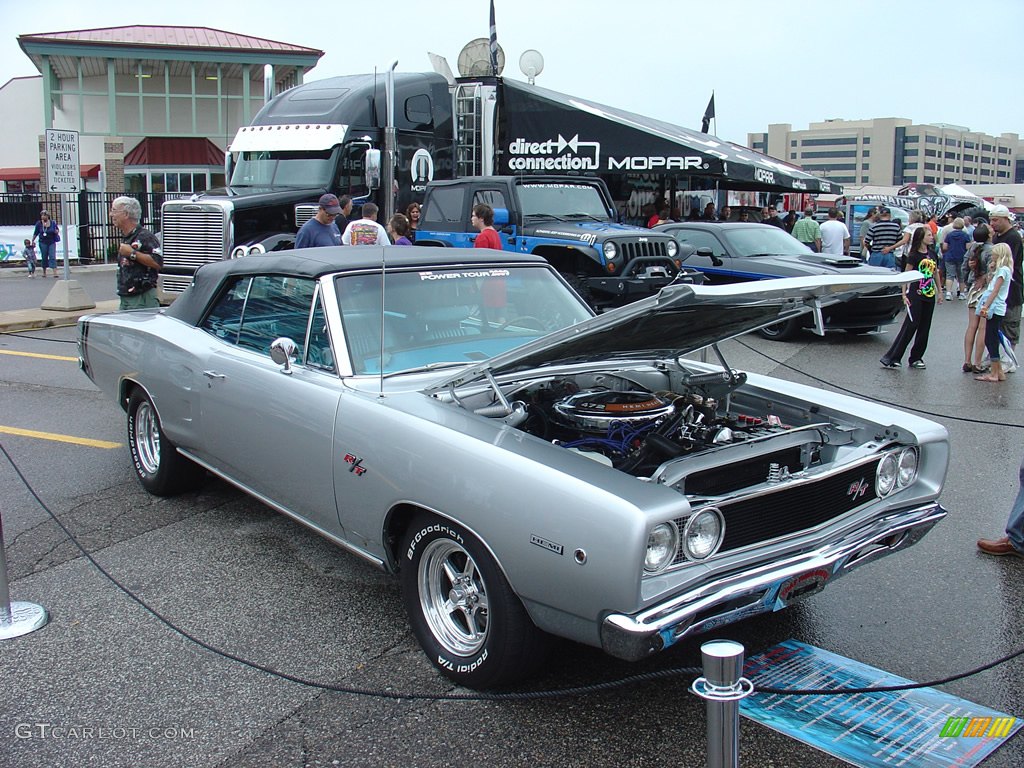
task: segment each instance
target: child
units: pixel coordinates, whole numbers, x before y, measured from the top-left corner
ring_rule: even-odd
[[[24,239],[24,247],[22,255],[26,262],[29,277],[34,278],[35,274],[37,259],[35,247],[31,239]]]
[[[1012,274],[1013,259],[1010,247],[1003,242],[992,247],[991,262],[994,271],[984,292],[979,300],[976,312],[979,316],[987,318],[985,333],[985,341],[990,360],[990,372],[974,378],[979,381],[995,382],[1006,381],[1000,358],[1000,327],[1006,311],[1006,301]]]

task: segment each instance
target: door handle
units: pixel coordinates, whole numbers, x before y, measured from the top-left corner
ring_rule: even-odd
[[[226,375],[217,372],[212,370],[203,370],[203,375],[211,379],[226,379]]]

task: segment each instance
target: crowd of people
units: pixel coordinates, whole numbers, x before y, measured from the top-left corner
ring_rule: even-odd
[[[984,382],[1000,382],[1017,368],[1015,348],[1019,339],[1022,298],[1022,240],[1020,231],[1005,205],[992,207],[987,221],[966,216],[928,217],[919,211],[911,212],[908,225],[904,227],[893,221],[889,210],[883,206],[871,211],[862,225],[862,253],[869,253],[868,263],[900,270],[917,270],[924,276],[917,282],[903,288],[903,295],[907,313],[896,339],[880,360],[882,367],[892,369],[900,367],[903,355],[912,342],[908,363],[911,368],[926,368],[923,360],[935,306],[944,302],[962,301],[966,304],[967,318],[963,342],[964,356],[961,370]]]
[[[377,222],[379,207],[373,203],[363,203],[360,218],[352,220],[353,200],[346,195],[340,198],[330,193],[320,196],[317,212],[299,228],[295,241],[295,249],[337,245],[413,245],[420,220],[420,204],[413,201],[404,212],[393,214],[386,227]]]

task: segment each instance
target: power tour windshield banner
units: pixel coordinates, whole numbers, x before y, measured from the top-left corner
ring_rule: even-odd
[[[499,157],[500,173],[514,175],[529,173],[633,174],[645,173],[710,177],[733,189],[842,194],[841,186],[816,177],[794,166],[713,136],[517,81],[503,80],[500,87],[503,132]]]

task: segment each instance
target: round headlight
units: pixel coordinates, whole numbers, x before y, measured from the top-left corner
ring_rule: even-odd
[[[674,525],[670,523],[661,523],[653,528],[649,535],[647,543],[644,567],[646,572],[656,572],[661,570],[671,562],[675,555],[678,548],[678,533]]]
[[[878,497],[883,497],[891,493],[894,488],[899,470],[899,463],[895,453],[888,453],[883,458],[879,464],[876,476],[876,488]]]
[[[675,258],[678,252],[678,246],[677,242],[673,239],[667,243],[667,255],[671,258]]]
[[[248,255],[266,254],[266,248],[261,244],[256,244],[250,247]]]
[[[908,487],[916,478],[918,466],[918,456],[916,451],[912,448],[906,448],[900,455],[897,483],[899,487]]]
[[[247,255],[247,248],[244,246],[238,246],[231,251],[231,258],[234,259],[241,258]]]
[[[683,546],[687,557],[693,560],[702,560],[715,553],[721,544],[724,533],[724,519],[720,511],[713,507],[706,507],[690,517],[686,524],[683,534]]]
[[[611,260],[617,258],[617,248],[614,242],[608,241],[603,244],[603,251],[605,258]]]

